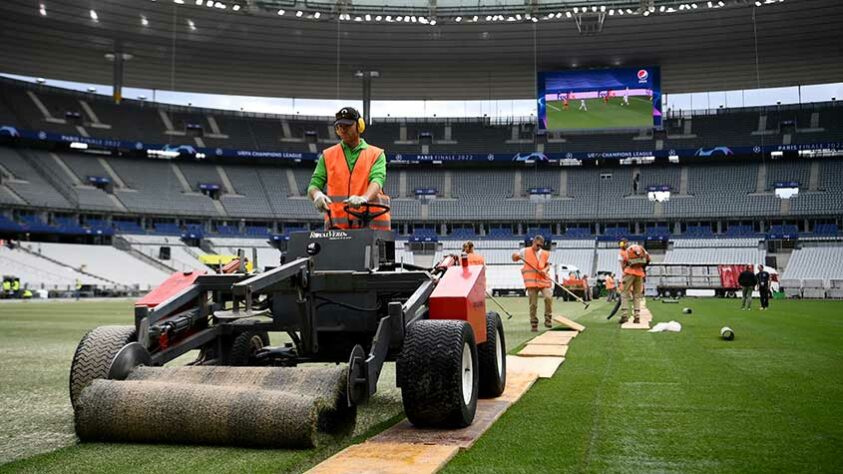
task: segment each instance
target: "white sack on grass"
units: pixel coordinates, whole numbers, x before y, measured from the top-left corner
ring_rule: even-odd
[[[676,321],[671,321],[666,323],[662,322],[657,324],[651,329],[648,332],[654,333],[659,332],[680,332],[682,328],[680,323]]]

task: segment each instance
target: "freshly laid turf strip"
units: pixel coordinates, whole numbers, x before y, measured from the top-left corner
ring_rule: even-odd
[[[98,380],[82,391],[76,411],[76,431],[82,441],[160,442],[190,444],[218,444],[263,447],[309,448],[328,440],[333,436],[346,436],[353,430],[357,408],[348,408],[345,393],[345,366],[294,368],[189,367],[171,368],[147,368],[135,370],[126,381]]]
[[[681,333],[653,333],[619,330],[617,322],[605,320],[605,306],[577,320],[589,328],[570,344],[569,358],[552,379],[541,379],[469,450],[456,455],[444,472],[524,472],[843,472],[843,405],[843,302],[775,300],[768,311],[741,312],[736,299],[685,299],[682,304],[693,309],[693,315],[682,315],[682,306],[650,304],[655,322],[677,320],[684,326]],[[740,334],[734,341],[722,341],[718,330],[727,324]]]

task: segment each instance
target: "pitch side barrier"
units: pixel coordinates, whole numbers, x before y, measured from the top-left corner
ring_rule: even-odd
[[[396,164],[437,163],[508,163],[517,162],[532,163],[536,162],[563,163],[567,160],[634,159],[698,158],[759,155],[772,153],[793,154],[812,152],[820,156],[843,155],[843,141],[818,143],[783,145],[693,148],[685,149],[593,152],[575,151],[552,153],[531,152],[519,153],[491,153],[487,154],[457,153],[411,154],[407,153],[387,154],[387,160]],[[319,154],[305,152],[269,151],[199,147],[191,145],[156,144],[116,139],[98,138],[23,129],[7,125],[0,127],[0,141],[20,141],[38,143],[63,143],[76,150],[96,149],[143,153],[155,158],[175,158],[179,157],[204,158],[251,159],[282,160],[296,163],[316,160]]]

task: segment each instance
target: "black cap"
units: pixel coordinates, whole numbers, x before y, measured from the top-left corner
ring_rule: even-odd
[[[355,109],[351,107],[344,107],[334,115],[336,119],[333,125],[351,125],[356,123],[361,117],[359,112]]]

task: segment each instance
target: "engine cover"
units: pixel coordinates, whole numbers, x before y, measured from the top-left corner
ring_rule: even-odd
[[[486,342],[486,308],[485,304],[486,296],[485,265],[470,265],[466,266],[451,266],[444,274],[429,298],[429,319],[452,320],[466,320],[471,326],[475,336],[475,343],[480,344]]]

